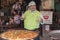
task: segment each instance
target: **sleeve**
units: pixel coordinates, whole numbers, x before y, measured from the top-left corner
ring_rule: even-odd
[[[40,13],[40,18],[43,19],[42,13],[41,15]]]
[[[22,18],[25,19],[27,14],[27,10],[23,15],[22,13]]]
[[[39,22],[40,24],[43,20],[43,17],[41,13],[39,15]]]
[[[40,18],[41,18],[40,24],[44,25],[42,24],[44,24],[43,21],[44,19],[42,14],[40,14]]]

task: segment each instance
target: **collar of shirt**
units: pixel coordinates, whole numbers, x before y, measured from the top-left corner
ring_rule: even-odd
[[[29,11],[33,14],[34,14],[36,10],[32,11],[32,10]]]

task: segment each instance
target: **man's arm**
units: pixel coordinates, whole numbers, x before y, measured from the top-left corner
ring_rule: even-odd
[[[42,18],[39,18],[38,22],[41,22],[42,20]]]
[[[24,20],[26,15],[26,13],[22,14],[23,15],[19,18],[22,20]]]
[[[21,17],[21,19],[24,19],[25,18],[24,13]]]
[[[43,21],[43,17],[41,13],[38,21],[40,23]]]

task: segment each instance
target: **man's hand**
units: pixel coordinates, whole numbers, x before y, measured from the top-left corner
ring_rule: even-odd
[[[24,14],[19,18],[22,20],[24,20],[25,19]]]

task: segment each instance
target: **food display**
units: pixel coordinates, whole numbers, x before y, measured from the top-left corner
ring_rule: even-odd
[[[22,30],[11,30],[9,31],[8,31],[4,33],[3,32],[0,36],[5,39],[12,40],[24,40],[31,39],[31,40],[39,35],[38,34],[38,33],[32,31]]]

